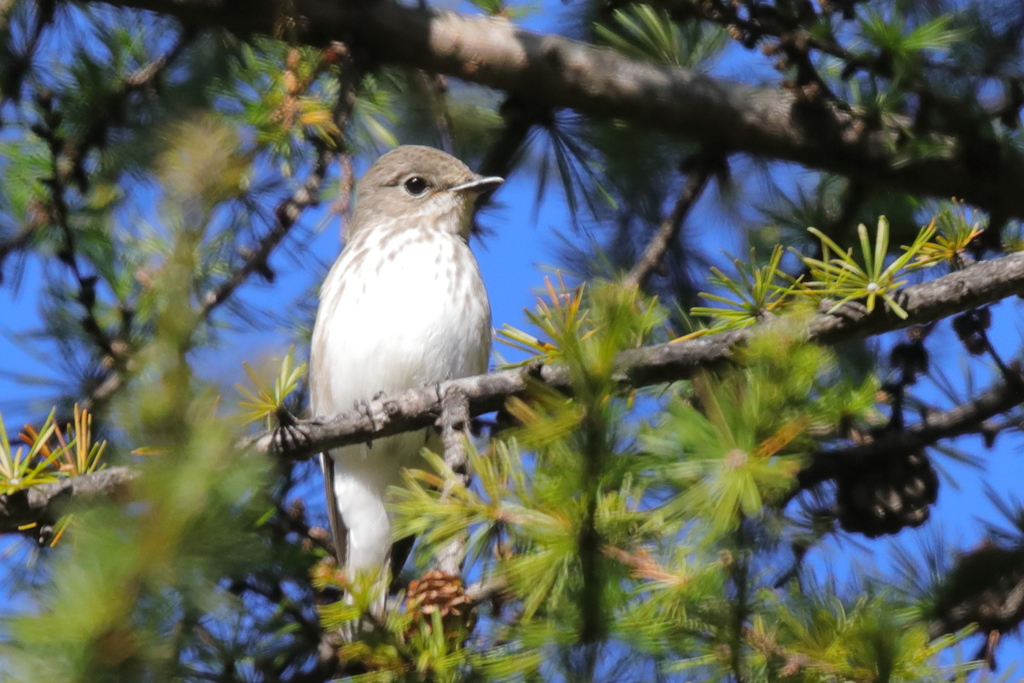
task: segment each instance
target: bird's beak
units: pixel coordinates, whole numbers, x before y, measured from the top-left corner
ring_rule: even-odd
[[[481,194],[492,190],[496,188],[505,181],[503,178],[494,176],[486,177],[478,177],[449,189],[452,192],[467,192],[475,194]]]

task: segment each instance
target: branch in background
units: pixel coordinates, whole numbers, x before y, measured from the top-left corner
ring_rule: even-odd
[[[85,275],[78,257],[76,234],[70,223],[70,208],[66,197],[67,183],[71,180],[70,174],[61,170],[61,159],[66,142],[50,124],[52,113],[48,99],[44,104],[44,118],[48,123],[37,125],[33,132],[49,144],[51,176],[43,181],[50,194],[50,213],[63,235],[64,244],[57,252],[58,259],[65,264],[74,276],[78,286],[76,299],[86,312],[80,323],[85,332],[103,355],[101,363],[109,363],[116,367],[121,362],[123,341],[115,348],[115,339],[102,328],[96,315],[96,285],[99,277],[94,274]],[[79,156],[84,159],[86,152],[81,152]],[[72,168],[79,165],[72,162]]]
[[[32,241],[35,230],[39,227],[38,224],[32,224],[24,227],[16,232],[15,234],[0,242],[0,284],[4,283],[3,267],[6,260],[10,255],[21,251],[29,247]]]
[[[124,121],[123,110],[130,105],[129,96],[153,86],[157,79],[185,50],[194,40],[197,34],[192,30],[185,28],[170,49],[155,59],[131,73],[122,80],[118,90],[114,91],[103,103],[101,108],[93,112],[92,120],[76,146],[71,146],[66,153],[77,182],[84,187],[88,178],[84,163],[89,152],[106,141],[109,128],[117,121]]]
[[[952,569],[944,576],[936,594],[934,619],[929,624],[929,635],[933,638],[954,633],[975,623],[986,638],[975,658],[985,660],[990,669],[995,669],[995,650],[1003,634],[1015,632],[1024,620],[1024,550],[1012,544],[1008,548],[987,538],[979,547],[958,556]]]
[[[269,233],[259,240],[254,248],[246,250],[242,263],[219,285],[205,294],[199,311],[204,318],[210,317],[215,310],[224,303],[255,273],[270,273],[268,259],[294,227],[304,210],[318,203],[320,190],[330,164],[344,149],[343,133],[353,110],[362,73],[352,62],[350,54],[343,46],[331,45],[335,57],[344,60],[340,68],[341,80],[338,101],[335,106],[334,121],[339,132],[332,148],[320,145],[311,175],[291,195],[280,202],[274,212],[276,223]],[[104,369],[80,403],[87,408],[107,401],[123,384],[123,370],[114,367]],[[135,74],[146,73],[150,79],[155,76],[156,70],[146,67]],[[144,80],[140,77],[133,78],[134,87],[140,87]],[[161,65],[166,66],[170,60],[164,57]],[[172,50],[171,54],[177,54],[178,50]]]
[[[645,288],[651,276],[661,267],[664,256],[669,247],[676,239],[686,218],[706,187],[712,175],[718,171],[722,163],[721,159],[702,158],[692,159],[693,166],[682,191],[679,195],[672,209],[650,241],[643,253],[624,280],[626,286]]]
[[[271,230],[258,241],[255,247],[245,249],[243,260],[226,279],[203,296],[200,311],[202,317],[207,318],[221,305],[227,301],[254,273],[262,273],[268,280],[272,280],[272,272],[269,267],[268,260],[270,256],[290,232],[306,209],[319,204],[320,190],[329,167],[335,156],[335,151],[324,148],[318,151],[313,169],[307,178],[291,195],[280,202],[274,211],[275,223]]]
[[[525,104],[513,97],[509,97],[498,108],[503,121],[503,127],[480,164],[479,174],[487,176],[505,176],[517,165],[523,147],[533,126],[542,122],[551,115],[549,111]]]
[[[441,140],[441,147],[447,154],[455,154],[453,142],[455,136],[454,125],[449,105],[449,91],[446,77],[421,70],[418,74],[427,95],[428,105],[434,115],[435,124]]]
[[[491,145],[480,165],[478,172],[484,176],[499,176],[507,179],[519,162],[532,128],[551,115],[549,111],[526,105],[510,96],[501,105],[499,110],[503,120],[503,126],[497,137]],[[476,201],[476,210],[480,211],[490,203],[495,190],[479,195]],[[474,234],[479,234],[479,227],[474,223]]]
[[[117,499],[127,495],[130,487],[137,477],[137,472],[125,467],[115,467],[62,480],[58,482],[38,485],[9,494],[0,495],[0,534],[18,533],[38,537],[40,527],[54,524],[62,513],[61,508],[73,500],[77,503],[92,499]]]
[[[70,208],[67,198],[67,187],[74,182],[83,196],[88,188],[88,177],[85,166],[88,155],[105,140],[112,120],[120,120],[120,111],[111,116],[110,112],[127,106],[130,95],[149,86],[157,77],[195,39],[192,32],[184,31],[167,52],[125,78],[105,103],[106,112],[96,112],[80,140],[66,140],[58,129],[61,115],[53,109],[52,95],[40,95],[37,100],[44,119],[33,127],[33,132],[48,144],[50,155],[51,176],[43,180],[51,197],[45,213],[58,225],[64,239],[64,246],[56,251],[59,259],[70,269],[78,285],[77,300],[86,311],[81,325],[104,356],[103,363],[116,368],[122,365],[127,346],[124,340],[128,335],[128,329],[117,335],[110,335],[100,324],[96,315],[96,285],[99,278],[94,274],[85,274],[79,259],[76,234],[70,222]],[[31,233],[32,229],[26,228],[21,234]],[[4,255],[0,251],[0,263]]]
[[[168,51],[126,77],[105,103],[106,112],[97,112],[79,141],[65,141],[57,131],[58,114],[53,111],[52,96],[42,94],[37,101],[43,112],[43,121],[33,128],[34,132],[49,144],[51,159],[51,176],[44,181],[50,192],[50,206],[45,208],[48,218],[56,222],[64,238],[64,245],[58,252],[59,259],[68,266],[78,285],[77,301],[86,309],[82,327],[102,354],[99,374],[81,403],[87,409],[108,399],[121,384],[120,377],[127,362],[130,309],[122,310],[122,329],[112,336],[100,324],[96,314],[96,274],[85,274],[78,257],[75,232],[71,225],[66,192],[69,183],[75,183],[83,195],[89,186],[85,163],[90,152],[104,142],[111,122],[123,118],[117,109],[128,106],[129,96],[150,86],[195,38],[194,32],[185,29]],[[28,242],[34,229],[28,226],[19,234]],[[6,254],[0,250],[0,266]]]
[[[345,148],[344,133],[353,110],[363,71],[355,65],[348,50],[335,44],[332,48],[338,57],[345,60],[341,63],[339,96],[334,111],[334,123],[338,132],[330,147],[317,142],[319,147],[312,171],[303,183],[291,195],[280,202],[274,211],[275,225],[253,248],[246,251],[243,261],[222,283],[204,295],[201,306],[202,317],[209,317],[215,309],[225,302],[255,273],[270,273],[268,260],[272,252],[287,236],[306,209],[319,204],[321,188],[330,165]]]
[[[290,427],[266,432],[247,441],[245,446],[290,458],[306,458],[320,451],[432,426],[441,413],[443,392],[455,388],[464,393],[469,402],[471,417],[500,409],[509,397],[525,395],[530,377],[562,391],[570,390],[569,372],[562,366],[553,364],[498,372],[445,382],[438,387],[419,388],[370,402],[360,409],[313,420],[298,420]],[[881,307],[859,317],[825,314],[814,315],[804,326],[804,339],[825,344],[884,333],[930,322],[1024,292],[1024,252],[976,264],[933,280],[904,288],[901,304],[909,316],[902,320]],[[697,372],[728,361],[735,349],[764,327],[758,327],[673,342],[626,351],[619,355],[617,377],[624,386],[638,388],[690,378]]]
[[[786,16],[767,7],[754,18],[745,18],[741,14],[742,6],[718,0],[701,3],[682,3],[675,0],[656,0],[650,4],[668,12],[673,19],[681,23],[697,18],[717,24],[727,29],[730,35],[749,49],[753,49],[764,37],[778,38],[780,48],[785,50],[798,49],[804,51],[812,49],[837,58],[856,68],[863,68],[870,71],[875,65],[863,58],[852,54],[831,35],[822,35],[820,31],[813,33],[807,29],[821,21],[828,22],[828,17],[816,14],[810,4],[798,15]],[[835,11],[822,9],[822,15],[827,15]],[[846,18],[850,21],[854,18],[852,14]]]
[[[122,374],[112,368],[107,368],[86,387],[85,395],[78,402],[85,409],[93,412],[112,398],[122,385]]]
[[[252,0],[242,13],[231,3],[212,3],[207,0],[90,0],[116,6],[144,9],[177,17],[189,24],[223,27],[243,36],[255,33],[275,35],[283,17],[290,17],[296,40],[319,47],[349,36],[377,64],[402,64],[455,77],[505,91],[540,108],[569,108],[601,119],[615,118],[720,149],[788,161],[922,196],[945,198],[956,196],[991,212],[1024,219],[1024,152],[1002,144],[998,154],[971,155],[971,141],[979,136],[912,136],[920,143],[942,151],[920,156],[902,148],[900,141],[913,122],[894,118],[879,130],[846,109],[772,88],[753,87],[714,78],[688,70],[643,62],[559,36],[540,34],[520,29],[505,19],[470,17],[450,12],[404,6],[390,0],[367,3],[342,3],[329,0]]]
[[[799,472],[797,479],[800,488],[808,488],[838,476],[869,468],[892,455],[900,455],[921,450],[943,439],[974,433],[989,432],[987,421],[1024,403],[1024,377],[1018,374],[999,383],[968,402],[944,412],[924,414],[919,422],[906,428],[877,435],[873,441],[846,448],[828,450],[815,453],[809,466]]]

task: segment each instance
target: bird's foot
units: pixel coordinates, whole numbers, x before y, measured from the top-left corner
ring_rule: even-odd
[[[356,410],[362,413],[369,421],[374,432],[380,432],[390,421],[390,417],[387,411],[379,399],[386,393],[380,390],[371,401],[363,400],[355,401],[355,406]],[[367,441],[367,447],[372,449],[372,441]]]
[[[837,306],[831,299],[823,299],[819,305],[819,311],[824,314],[834,316],[845,320],[852,323],[858,322],[866,317],[868,313],[866,305],[859,301],[847,301]]]
[[[275,431],[275,439],[279,451],[283,453],[296,452],[306,450],[310,447],[312,442],[309,437],[293,417],[292,419],[283,419],[279,421],[279,425]]]

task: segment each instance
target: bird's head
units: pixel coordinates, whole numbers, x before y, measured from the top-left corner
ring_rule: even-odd
[[[381,156],[366,173],[357,185],[354,211],[348,232],[350,238],[362,230],[389,227],[428,227],[468,238],[475,200],[478,195],[494,189],[504,181],[499,177],[485,177],[474,173],[461,161],[439,150],[422,146],[407,145],[399,147]]]

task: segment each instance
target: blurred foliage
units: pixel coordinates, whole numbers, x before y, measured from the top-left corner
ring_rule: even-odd
[[[755,251],[751,249],[751,263],[747,265],[735,259],[734,264],[739,280],[734,281],[716,268],[712,268],[711,283],[726,290],[733,295],[734,299],[715,294],[702,293],[701,297],[722,305],[715,307],[694,307],[690,315],[714,318],[713,328],[720,330],[739,329],[767,319],[775,310],[787,303],[787,298],[793,293],[794,283],[785,283],[786,274],[779,269],[784,251],[779,245],[773,249],[769,262],[758,268],[755,263]]]
[[[666,65],[691,68],[708,66],[719,53],[727,37],[725,32],[706,25],[694,22],[682,25],[673,22],[668,12],[647,5],[637,4],[613,11],[611,25],[597,24],[594,29],[599,42],[625,55]]]
[[[298,387],[300,380],[306,374],[307,364],[295,364],[294,356],[295,348],[291,347],[280,363],[280,367],[272,386],[266,384],[248,363],[242,362],[247,375],[256,389],[255,393],[239,384],[235,386],[246,400],[239,402],[239,407],[247,409],[246,418],[248,422],[265,421],[266,429],[275,426],[275,419],[286,407],[286,400]]]

